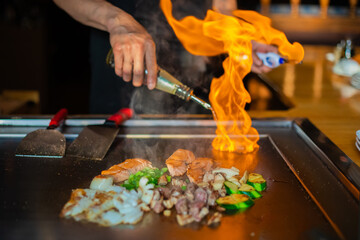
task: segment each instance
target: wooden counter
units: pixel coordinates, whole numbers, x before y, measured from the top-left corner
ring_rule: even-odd
[[[332,73],[332,63],[326,60],[325,54],[333,51],[333,47],[321,46],[304,46],[305,50],[305,57],[302,64],[296,65],[285,64],[272,71],[265,76],[269,81],[277,85],[281,90],[292,102],[295,106],[289,110],[283,111],[249,111],[250,117],[306,117],[341,149],[346,154],[360,167],[360,153],[355,146],[356,136],[356,131],[360,129],[360,90],[353,88],[350,84],[350,78],[336,75]]]

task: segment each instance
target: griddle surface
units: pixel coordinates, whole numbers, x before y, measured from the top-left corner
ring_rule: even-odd
[[[189,138],[167,135],[137,135],[140,129],[135,130],[136,134],[129,136],[125,129],[117,138],[103,161],[93,161],[66,157],[62,159],[14,157],[14,152],[22,137],[0,137],[0,196],[0,221],[1,239],[63,239],[213,239],[318,239],[322,237],[326,239],[339,239],[337,227],[347,237],[356,234],[338,225],[337,218],[333,221],[331,213],[327,218],[314,200],[322,199],[322,195],[318,196],[313,192],[326,188],[339,189],[338,194],[342,195],[347,203],[347,208],[353,211],[358,209],[356,203],[344,186],[325,168],[319,171],[324,181],[309,185],[305,174],[311,175],[311,171],[295,172],[302,166],[292,157],[306,155],[314,163],[306,168],[316,168],[324,163],[318,159],[317,155],[294,131],[291,126],[277,129],[259,126],[261,137],[259,141],[260,149],[251,154],[220,153],[211,149],[212,135],[193,135]],[[250,171],[262,174],[269,184],[262,198],[255,200],[254,206],[242,213],[223,217],[221,224],[216,228],[192,224],[185,227],[177,226],[174,211],[170,218],[152,213],[146,213],[144,218],[138,225],[125,225],[109,228],[101,227],[91,223],[82,223],[59,218],[59,214],[63,206],[69,199],[72,189],[79,188],[88,188],[93,177],[101,173],[101,171],[128,158],[138,157],[148,159],[157,167],[164,167],[166,159],[178,148],[190,149],[198,157],[212,157],[220,166],[233,165],[242,171],[246,169]],[[69,145],[75,136],[68,137],[67,141]],[[319,190],[311,188],[319,184]],[[209,128],[200,130],[209,133]],[[285,140],[290,137],[294,139],[290,142]],[[339,206],[340,215],[344,206]],[[356,220],[350,228],[356,226]],[[150,132],[157,132],[153,127]],[[327,206],[320,201],[320,206]],[[314,177],[313,181],[320,181]],[[185,130],[180,132],[187,134]],[[331,190],[328,196],[332,196]]]

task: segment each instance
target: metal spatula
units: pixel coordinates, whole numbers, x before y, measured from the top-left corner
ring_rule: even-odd
[[[131,109],[125,108],[120,110],[116,113],[107,119],[104,124],[100,125],[90,125],[86,127],[81,131],[79,135],[71,144],[68,148],[66,152],[66,157],[74,157],[87,159],[92,160],[102,160],[106,154],[113,142],[118,133],[119,129],[119,125],[126,120],[132,117],[133,113]]]
[[[56,130],[63,122],[66,117],[68,112],[67,109],[64,108],[59,111],[56,114],[51,120],[48,127],[45,129],[39,129],[35,131],[28,133],[23,139],[18,146],[15,153],[16,156],[27,157],[41,157],[58,158],[62,158],[65,154],[66,144],[66,140],[63,134]]]

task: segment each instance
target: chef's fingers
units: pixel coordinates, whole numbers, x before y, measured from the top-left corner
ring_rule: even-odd
[[[145,45],[145,63],[147,70],[147,81],[146,79],[148,89],[152,90],[153,89],[156,87],[157,77],[158,68],[157,64],[156,55],[156,50],[155,43],[152,41],[148,41]]]
[[[265,52],[263,53],[271,52],[278,53],[278,48],[276,46],[267,44],[260,44],[257,49],[257,52]]]
[[[123,52],[124,56],[123,67],[123,76],[122,76],[124,81],[129,82],[131,81],[133,68],[133,57],[131,53],[131,46],[129,45],[123,45]]]
[[[262,73],[267,73],[271,71],[273,69],[267,66],[263,65],[261,68]]]
[[[115,73],[120,77],[122,77],[123,73],[123,58],[124,58],[122,50],[120,47],[117,47],[113,48],[114,61],[115,65]]]
[[[131,47],[133,47],[132,51],[133,51],[134,60],[133,67],[133,85],[136,87],[140,87],[142,84],[144,80],[144,46],[141,44],[136,44]]]
[[[277,46],[273,45],[266,45],[265,49],[266,49],[267,52],[273,52],[278,54],[279,53],[278,48]]]
[[[263,61],[257,56],[258,55],[253,52],[252,57],[253,61],[253,65],[260,67],[263,65]]]
[[[261,43],[253,40],[251,41],[252,45],[252,48],[253,52],[260,52],[264,53],[271,52],[278,53],[278,47],[274,45],[267,44]]]
[[[255,65],[252,65],[251,70],[253,72],[259,74],[261,73],[261,71],[259,67]]]
[[[262,65],[263,67],[263,61],[257,56],[255,52],[252,52],[252,58],[253,62],[251,67],[251,71],[258,74],[262,73],[261,70]]]
[[[260,66],[252,65],[251,70],[253,72],[258,74],[267,73],[271,71],[272,69],[270,67],[264,66],[266,65]]]

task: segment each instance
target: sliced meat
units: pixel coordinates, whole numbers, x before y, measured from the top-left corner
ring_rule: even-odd
[[[191,182],[187,184],[187,188],[186,189],[187,191],[191,191],[193,194],[195,191],[197,186],[195,186],[197,185]]]
[[[170,209],[174,206],[175,202],[174,204],[174,200],[173,202],[172,199],[167,199],[169,200],[163,200],[163,204],[165,208]]]
[[[135,173],[147,167],[152,167],[152,165],[150,161],[143,159],[137,158],[133,158],[135,159],[128,159],[121,163],[110,167],[108,170],[105,170],[100,173],[103,175],[112,175],[114,178],[114,182],[119,182],[127,180],[130,175]]]
[[[192,201],[193,201],[195,197],[194,196],[193,192],[186,190],[184,194],[187,200]]]
[[[193,217],[196,222],[200,222],[201,220],[200,212],[202,208],[203,208],[205,204],[203,202],[199,201],[195,201],[189,204],[189,214]]]
[[[121,163],[121,167],[132,171],[132,173],[136,173],[136,172],[141,170],[146,167],[152,167],[152,165],[150,161],[144,159],[138,158],[134,158],[132,159],[128,159]]]
[[[180,226],[183,226],[190,223],[194,221],[194,218],[190,215],[181,215],[177,214],[176,219],[177,217],[177,221]]]
[[[213,181],[215,177],[214,173],[213,173],[209,171],[210,172],[207,172],[205,173],[203,178],[203,182],[207,182],[208,183]]]
[[[213,160],[209,158],[196,158],[191,164],[190,163],[187,171],[187,175],[190,181],[196,183],[200,183],[203,181],[203,177],[205,173],[211,170],[213,165]]]
[[[175,206],[177,213],[178,214],[182,215],[186,215],[188,211],[187,200],[186,198],[181,198],[176,202]]]
[[[160,200],[154,201],[154,203],[152,207],[152,209],[154,212],[159,214],[160,213],[164,210],[163,201],[161,198]]]
[[[199,189],[196,189],[194,194],[195,200],[195,201],[199,201],[204,203],[204,206],[207,202],[208,196],[207,191],[202,188],[197,188]]]
[[[215,212],[209,219],[207,223],[209,225],[220,223],[222,216],[222,214],[218,212]]]
[[[198,221],[202,221],[201,220],[202,219],[209,213],[209,209],[207,207],[203,207],[199,213],[200,214],[196,217],[199,219],[201,219]]]
[[[173,187],[180,187],[180,188],[184,186],[186,186],[186,182],[185,181],[180,179],[172,178],[171,182]]]
[[[163,198],[160,193],[160,191],[156,190],[154,190],[154,193],[153,198],[150,204],[151,209],[156,213],[161,213],[164,209],[163,202]]]
[[[158,185],[164,186],[167,185],[168,182],[166,177],[167,176],[163,175],[158,179]]]
[[[182,189],[179,187],[173,187],[171,190],[171,196],[176,197],[180,197],[182,193]]]
[[[163,187],[158,187],[157,189],[165,199],[169,199],[171,196],[171,190],[169,188]]]
[[[212,191],[209,195],[208,193],[208,197],[207,204],[210,206],[215,206],[216,204],[216,200],[219,196],[219,193],[216,191]]]
[[[178,149],[166,160],[166,164],[168,169],[171,176],[180,176],[186,173],[188,164],[189,164],[195,160],[195,156],[194,155],[191,151],[183,149]]]

